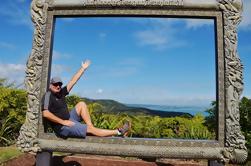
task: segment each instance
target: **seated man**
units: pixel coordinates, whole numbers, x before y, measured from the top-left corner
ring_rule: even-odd
[[[93,126],[87,106],[84,102],[80,102],[76,104],[75,108],[69,112],[65,98],[66,94],[67,96],[71,90],[76,83],[83,74],[85,70],[89,67],[90,61],[88,60],[84,62],[78,72],[74,75],[70,81],[66,86],[62,87],[63,84],[61,79],[58,77],[53,77],[50,81],[49,91],[46,92],[43,98],[42,105],[42,113],[43,117],[47,119],[51,125],[56,134],[63,137],[80,137],[85,138],[86,134],[89,133],[96,136],[111,136],[118,135],[125,136],[128,132],[130,128],[130,123],[128,122],[125,123],[122,128],[111,130],[97,128]],[[81,119],[86,123],[84,124],[80,123]]]

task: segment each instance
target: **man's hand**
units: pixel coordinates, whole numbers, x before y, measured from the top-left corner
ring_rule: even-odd
[[[68,120],[64,120],[63,123],[64,126],[66,126],[70,127],[74,125],[75,123],[72,121]]]
[[[85,71],[89,66],[91,62],[90,61],[90,60],[86,60],[85,62],[82,62],[82,67]]]

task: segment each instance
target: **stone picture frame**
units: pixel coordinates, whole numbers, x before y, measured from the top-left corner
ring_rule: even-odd
[[[242,163],[247,159],[247,149],[245,146],[245,139],[241,132],[239,121],[240,117],[239,112],[239,102],[240,96],[243,90],[243,77],[242,72],[243,68],[237,52],[237,27],[241,20],[242,6],[242,0],[212,0],[208,1],[180,0],[73,0],[69,1],[65,0],[33,0],[31,4],[31,14],[35,29],[34,30],[33,46],[27,63],[25,83],[28,94],[28,108],[25,122],[21,128],[17,143],[17,145],[23,152],[56,151],[95,154],[162,158],[178,158],[218,160],[223,162]],[[218,131],[216,140],[195,140],[165,139],[121,138],[113,137],[107,138],[90,136],[85,139],[69,139],[65,140],[44,132],[41,113],[41,99],[48,87],[51,68],[52,44],[54,25],[54,21],[56,17],[69,17],[87,16],[98,16],[163,17],[192,18],[209,18],[214,19],[215,26],[216,66],[217,104],[218,114],[217,118],[218,127]]]

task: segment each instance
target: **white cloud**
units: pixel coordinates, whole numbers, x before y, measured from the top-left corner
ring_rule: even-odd
[[[103,89],[99,89],[95,92],[98,94],[102,94],[103,93]]]
[[[30,16],[30,11],[29,6],[28,6],[24,4],[24,0],[18,0],[19,3],[17,3],[14,1],[7,1],[0,6],[0,15],[4,16],[9,22],[15,25],[23,25],[33,30],[33,27],[32,22]],[[20,4],[21,3],[23,4]]]
[[[141,46],[151,46],[158,50],[162,50],[170,48],[177,48],[184,47],[188,46],[189,41],[187,41],[188,39],[183,38],[179,35],[181,31],[201,28],[205,26],[211,26],[215,23],[213,19],[193,19],[185,18],[181,19],[177,18],[171,18],[159,19],[153,18],[155,19],[145,19],[137,21],[137,20],[133,21],[145,25],[146,29],[145,30],[136,32],[135,35]]]
[[[69,59],[73,56],[67,53],[62,53],[55,50],[53,52],[53,57],[52,55],[53,60],[65,59]]]
[[[62,73],[67,73],[70,71],[68,70],[72,70],[70,68],[63,65],[57,64],[53,64],[52,67],[51,73],[52,71],[51,76],[60,76],[64,74]]]
[[[167,88],[165,89],[158,87],[151,86],[147,87],[148,86],[144,86],[129,90],[128,91],[127,96],[125,96],[124,100],[126,100],[131,103],[140,104],[147,104],[168,105],[205,105],[210,104],[211,101],[214,100],[212,96],[208,95],[196,94],[195,92],[193,95],[189,94],[190,95],[181,94],[177,94],[180,92],[171,92],[172,90]],[[123,95],[119,97],[123,98]]]
[[[102,73],[102,77],[114,78],[118,77],[116,78],[122,78],[131,76],[137,73],[138,72],[138,68],[137,67],[129,66],[120,66],[122,67],[116,66],[118,67],[112,67],[108,68],[106,67],[107,69],[104,68],[103,72],[100,73]]]
[[[141,31],[136,32],[135,35],[136,39],[139,41],[139,45],[144,46],[151,46],[158,50],[163,50],[169,48],[183,47],[187,44],[185,40],[177,37],[178,32],[179,34],[178,28],[175,24],[179,22],[181,20],[175,19],[148,19],[148,20],[138,22],[141,24],[145,24],[146,29]]]
[[[24,64],[10,64],[0,63],[0,78],[6,78],[9,82],[13,82],[17,85],[23,84],[25,76],[25,71],[26,65]]]
[[[4,48],[12,50],[16,48],[16,46],[12,44],[5,42],[1,42],[0,40],[0,48]]]
[[[141,40],[141,44],[144,45],[159,45],[159,46],[167,43],[168,41],[167,37],[162,34],[164,33],[158,30],[147,30],[145,31],[141,31],[136,34],[137,37]]]
[[[145,104],[166,105],[188,106],[209,106],[211,102],[212,101],[216,99],[211,95],[206,95],[198,94],[194,93],[193,95],[185,95],[174,93],[173,94],[170,90],[152,86],[140,86],[142,87],[138,87],[116,88],[106,89],[105,94],[102,90],[102,93],[93,93],[93,90],[83,88],[82,93],[78,93],[81,95],[84,95],[87,97],[95,99],[111,99],[115,100],[119,102],[130,104]],[[83,93],[84,90],[84,94]]]
[[[243,0],[243,7],[242,20],[240,24],[240,29],[243,30],[251,30],[251,1],[249,0]],[[200,19],[187,19],[186,22],[186,26],[187,28],[191,28],[196,29],[196,28],[204,26],[213,24],[213,21],[204,20]],[[188,2],[197,3],[205,3],[205,1],[203,0],[191,0]],[[211,0],[211,1],[213,4],[215,0]],[[206,3],[210,3],[208,0]]]
[[[244,0],[243,3],[243,11],[242,16],[243,16],[242,20],[240,24],[240,29],[243,30],[251,30],[251,1],[249,0]]]
[[[213,25],[214,21],[211,19],[186,19],[186,28],[191,29],[196,29],[202,27],[202,26]]]
[[[59,19],[64,21],[67,22],[71,23],[72,22],[76,20],[75,18],[70,17],[67,17],[63,18],[59,18]]]

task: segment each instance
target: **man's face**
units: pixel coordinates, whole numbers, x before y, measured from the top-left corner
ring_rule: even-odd
[[[59,82],[57,83],[50,84],[50,90],[54,93],[59,93],[61,89],[62,83]]]

